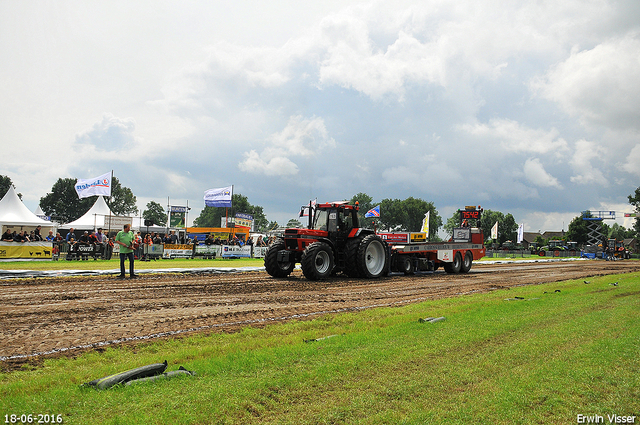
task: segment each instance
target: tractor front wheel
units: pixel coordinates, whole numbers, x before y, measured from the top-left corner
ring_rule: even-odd
[[[265,268],[269,275],[273,277],[280,278],[288,277],[294,269],[296,263],[292,261],[283,262],[278,260],[278,252],[285,249],[285,244],[283,240],[278,240],[271,245],[267,250],[265,255],[264,262]]]
[[[318,280],[326,278],[331,275],[334,268],[334,263],[333,252],[330,246],[323,242],[315,242],[306,247],[301,260],[301,265],[302,271],[305,277],[310,280]]]

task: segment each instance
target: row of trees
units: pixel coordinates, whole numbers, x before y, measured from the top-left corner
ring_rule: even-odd
[[[450,236],[460,222],[459,212],[454,213],[444,225],[433,203],[417,198],[410,197],[403,200],[397,199],[385,199],[374,203],[372,197],[365,193],[358,193],[349,200],[352,204],[357,201],[360,206],[361,225],[370,228],[376,227],[383,231],[419,231],[426,213],[430,211],[430,240],[438,240],[438,231],[443,227]],[[59,178],[49,193],[40,199],[40,206],[44,213],[63,223],[70,222],[82,216],[95,203],[96,197],[79,199],[75,190],[76,178]],[[223,216],[234,217],[236,213],[245,213],[253,215],[256,229],[263,232],[278,227],[278,223],[267,219],[262,207],[250,204],[246,196],[234,194],[232,198],[232,207],[228,209],[211,207],[205,207],[194,221],[195,227],[219,227]],[[508,240],[516,241],[518,224],[512,214],[489,210],[485,210],[480,222],[480,226],[486,236],[490,235],[491,228],[498,222],[499,231],[498,240],[501,244]],[[135,196],[129,188],[123,186],[115,176],[112,183],[112,195],[106,202],[115,215],[138,215]],[[626,229],[616,223],[610,227],[603,222],[603,230],[610,238],[623,239],[640,235],[640,217],[636,217],[633,229]],[[577,216],[569,225],[566,239],[580,243],[586,243],[588,233],[586,221],[582,220],[582,216]],[[166,211],[159,203],[150,200],[141,216],[159,226],[165,225],[167,220]],[[640,214],[640,186],[628,198],[636,213]],[[0,199],[13,183],[9,177],[0,175]],[[364,218],[365,213],[380,204],[380,217],[372,218]],[[294,219],[287,222],[287,227],[302,224]]]

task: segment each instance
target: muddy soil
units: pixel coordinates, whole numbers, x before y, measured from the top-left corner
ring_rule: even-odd
[[[0,369],[10,370],[26,362],[36,362],[46,357],[68,356],[114,344],[134,344],[157,338],[168,338],[202,332],[233,331],[246,326],[258,326],[278,321],[306,319],[339,312],[398,305],[517,286],[604,275],[640,271],[640,261],[571,261],[566,262],[483,265],[475,264],[469,274],[448,275],[441,271],[411,276],[396,275],[376,280],[352,279],[340,276],[319,283],[306,280],[298,269],[287,279],[274,279],[262,271],[227,274],[143,274],[137,279],[120,280],[112,276],[17,279],[0,280]]]

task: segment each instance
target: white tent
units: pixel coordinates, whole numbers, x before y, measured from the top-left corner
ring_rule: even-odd
[[[50,228],[55,226],[52,222],[41,219],[28,209],[19,198],[12,185],[10,185],[9,189],[0,202],[0,224],[3,226],[15,227],[15,226],[36,228],[35,227],[39,226]]]
[[[105,228],[105,217],[112,216],[116,216],[111,211],[104,199],[103,196],[98,196],[98,198],[92,207],[81,217],[69,223],[59,226],[60,229],[70,229],[70,228],[82,230],[95,230],[99,228]]]

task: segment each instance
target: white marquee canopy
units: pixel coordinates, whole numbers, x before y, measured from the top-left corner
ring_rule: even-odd
[[[0,224],[3,226],[37,227],[39,225],[43,227],[55,227],[55,225],[51,222],[38,217],[25,206],[18,196],[12,185],[10,185],[9,189],[0,202]]]
[[[59,226],[60,229],[71,229],[69,228],[84,230],[95,230],[99,228],[105,228],[105,217],[112,216],[116,216],[111,211],[104,199],[103,196],[98,196],[97,200],[91,208],[81,217],[69,223]]]

